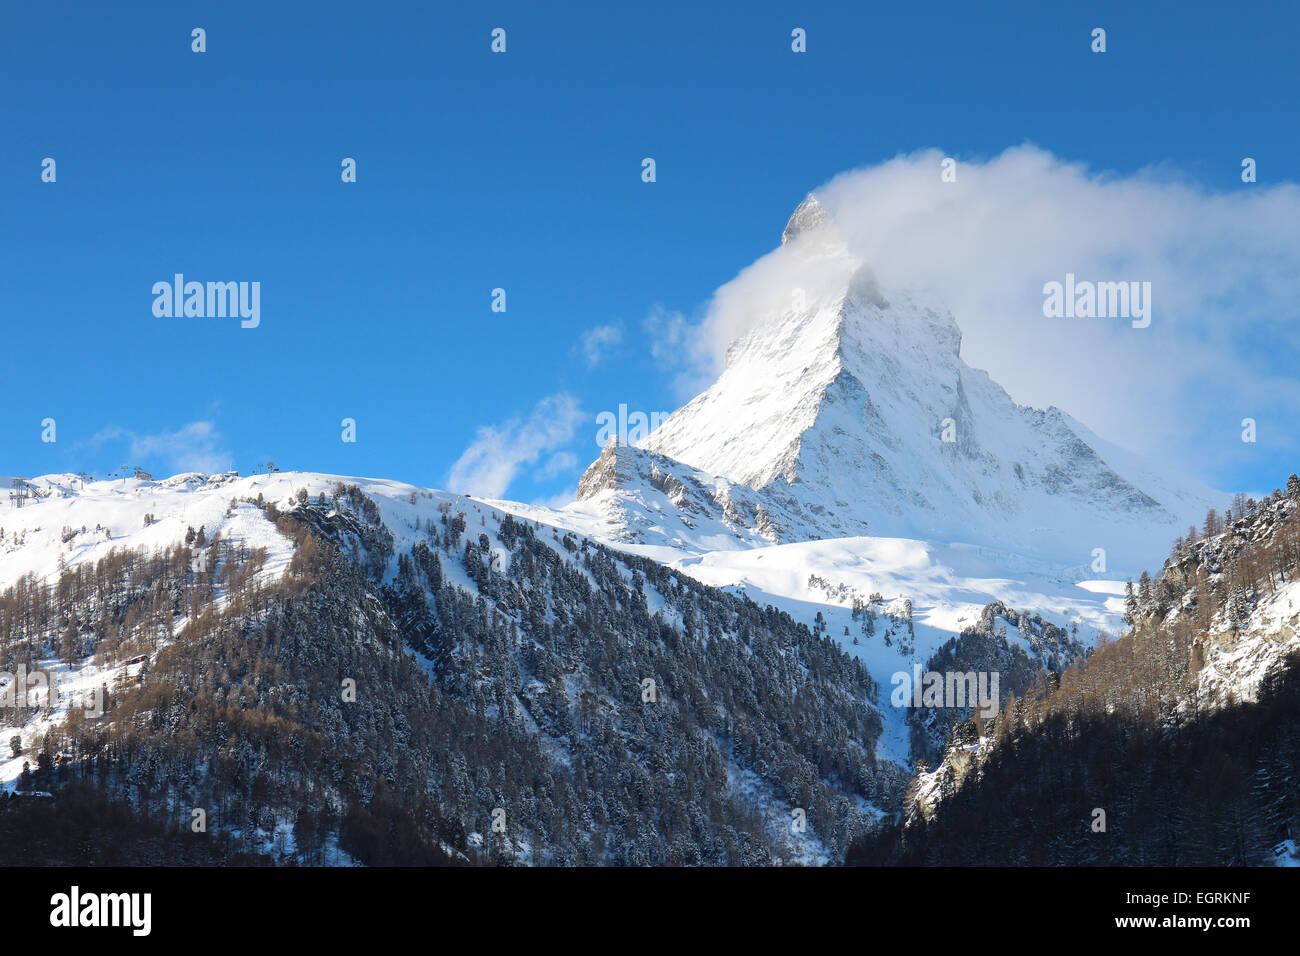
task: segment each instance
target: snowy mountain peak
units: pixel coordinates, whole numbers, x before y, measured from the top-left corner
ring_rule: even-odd
[[[826,224],[830,221],[828,214],[813,194],[809,193],[796,209],[788,221],[782,236],[782,245],[787,244],[802,234],[810,232]]]
[[[961,358],[962,331],[942,301],[910,290],[884,290],[870,269],[844,248],[820,203],[810,194],[791,217],[780,249],[753,266],[730,301],[752,302],[752,319],[727,350],[725,368],[715,383],[669,418],[638,446],[703,474],[763,493],[768,514],[780,514],[784,541],[869,534],[973,543],[1082,564],[1096,547],[1105,549],[1119,566],[1139,568],[1220,500],[1217,492],[1179,476],[1161,473],[1128,452],[1104,442],[1064,412],[1020,406],[984,372],[970,368]]]

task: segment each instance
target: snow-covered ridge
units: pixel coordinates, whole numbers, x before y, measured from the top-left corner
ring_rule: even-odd
[[[161,481],[140,479],[85,481],[74,475],[47,475],[27,481],[39,496],[18,508],[11,502],[0,503],[0,589],[9,587],[30,573],[46,584],[56,579],[62,568],[96,561],[119,549],[159,550],[181,542],[189,529],[205,527],[208,535],[217,532],[234,543],[267,550],[266,574],[274,576],[284,571],[293,548],[257,508],[248,505],[231,507],[232,500],[277,490],[279,475],[241,478],[235,475],[203,476],[187,472]]]
[[[698,471],[671,459],[633,446],[610,444],[585,472],[578,486],[578,501],[572,512],[584,511],[605,523],[607,537],[630,543],[663,545],[683,550],[709,550],[737,545],[760,546],[783,541],[785,526],[796,522],[797,517],[783,512],[761,494],[745,486]]]
[[[439,503],[464,509],[470,497],[420,488],[403,482],[303,472],[279,472],[255,475],[186,473],[157,481],[139,478],[84,482],[75,475],[47,475],[27,481],[39,494],[22,507],[0,500],[0,590],[30,573],[46,584],[56,579],[62,568],[99,560],[114,550],[131,549],[159,550],[182,542],[189,529],[204,529],[208,537],[218,534],[233,544],[268,550],[264,574],[271,578],[282,574],[292,556],[292,545],[250,500],[262,499],[288,511],[300,489],[314,499],[323,494],[329,497],[337,486],[355,485],[375,501],[399,551],[409,549],[419,537],[416,525],[438,515]]]

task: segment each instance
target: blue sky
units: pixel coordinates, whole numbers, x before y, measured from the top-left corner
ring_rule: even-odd
[[[1212,194],[1240,192],[1240,158],[1257,158],[1261,184],[1300,181],[1294,4],[926,4],[890,13],[867,4],[571,4],[540,11],[535,4],[287,3],[59,3],[8,5],[0,35],[0,203],[6,415],[0,417],[0,473],[105,472],[129,463],[159,474],[218,463],[247,471],[271,458],[283,468],[389,477],[443,487],[461,454],[496,429],[480,449],[508,460],[490,471],[513,499],[561,496],[598,452],[596,413],[619,408],[668,411],[684,401],[645,321],[660,310],[701,321],[712,291],[776,244],[787,217],[806,192],[840,173],[926,148],[977,161],[1029,142],[1059,158],[1124,178],[1155,165]],[[1200,454],[1183,452],[1201,479],[1226,489],[1269,490],[1300,467],[1287,427],[1297,416],[1273,398],[1261,405],[1259,443],[1224,442],[1243,413],[1229,401]],[[179,271],[191,279],[260,281],[262,323],[154,317],[151,286]],[[1272,347],[1266,330],[1242,327],[1240,341],[1267,374],[1289,376],[1296,352]],[[807,29],[808,53],[790,52],[791,28]],[[1091,53],[1089,32],[1107,28],[1107,54]],[[489,52],[492,28],[507,29],[507,53]],[[340,182],[342,158],[357,159],[358,182]],[[57,160],[57,183],[40,182],[42,158]],[[191,28],[207,30],[207,53],[191,52]],[[641,182],[641,159],[656,159],[657,183]],[[341,419],[356,419],[357,442],[340,441]],[[507,290],[507,312],[490,310],[495,287]],[[41,442],[44,418],[57,421],[57,442]],[[593,353],[583,339],[604,326],[604,346]]]

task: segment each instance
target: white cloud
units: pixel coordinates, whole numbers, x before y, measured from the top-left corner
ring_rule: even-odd
[[[1222,193],[1181,181],[1164,166],[1125,176],[1097,173],[1027,145],[986,161],[959,161],[956,183],[940,181],[941,152],[928,150],[843,174],[814,191],[855,255],[873,269],[883,286],[932,288],[944,295],[964,334],[963,356],[973,367],[985,369],[1019,401],[1041,407],[1058,405],[1113,440],[1150,455],[1171,456],[1184,467],[1205,461],[1207,429],[1227,444],[1236,439],[1241,417],[1269,419],[1281,426],[1300,400],[1295,371],[1300,352],[1300,189],[1293,184],[1242,186],[1237,168],[1225,168]],[[791,288],[831,288],[843,274],[809,274],[809,265],[780,247],[715,292],[702,323],[687,329],[679,348],[680,316],[659,316],[654,323],[703,380],[717,375],[729,343],[789,299]],[[1151,281],[1154,306],[1151,328],[1135,330],[1125,319],[1047,319],[1042,312],[1044,282],[1062,281],[1068,271],[1080,279]]]
[[[706,344],[707,334],[702,327],[692,326],[682,313],[657,304],[650,311],[643,323],[644,332],[649,340],[651,356],[659,366],[675,374],[674,388],[683,399],[690,397],[707,386],[720,368],[720,364],[713,361]]]
[[[623,331],[621,325],[613,324],[597,326],[585,331],[581,334],[578,348],[586,360],[589,367],[593,368],[601,362],[608,352],[619,345],[623,339]]]
[[[157,469],[158,461],[174,472],[200,472],[208,474],[223,472],[232,467],[232,455],[221,447],[222,439],[213,421],[196,421],[170,432],[165,431],[152,434],[141,434],[115,426],[101,430],[89,441],[92,446],[118,441],[127,441],[127,465],[138,465],[147,469]]]
[[[545,398],[538,403],[526,420],[517,417],[500,425],[479,427],[474,441],[452,466],[446,483],[449,489],[494,498],[503,497],[521,468],[535,464],[544,455],[554,451],[571,440],[578,425],[586,419],[575,397],[562,393]]]
[[[545,465],[537,472],[536,477],[540,480],[549,479],[577,467],[579,463],[575,453],[568,451],[563,451],[552,455]]]

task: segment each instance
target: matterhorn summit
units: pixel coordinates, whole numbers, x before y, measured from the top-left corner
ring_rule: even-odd
[[[716,501],[725,493],[736,515],[764,514],[765,526],[735,524],[739,539],[756,532],[785,541],[867,535],[911,538],[984,546],[1078,566],[1100,547],[1119,565],[1138,567],[1158,554],[1221,497],[1209,488],[1156,468],[1098,437],[1064,411],[1020,406],[987,374],[963,362],[958,321],[937,298],[911,290],[882,288],[868,265],[855,259],[825,208],[810,194],[789,218],[780,248],[751,267],[727,302],[740,325],[718,379],[637,445],[655,458],[602,470],[603,481],[584,479],[584,492],[610,501],[643,492],[641,474],[665,474],[678,462],[691,477],[682,487],[710,488]]]
[[[830,223],[830,219],[823,207],[813,194],[809,193],[792,214],[782,235],[782,245],[787,244],[802,235],[810,233]]]

